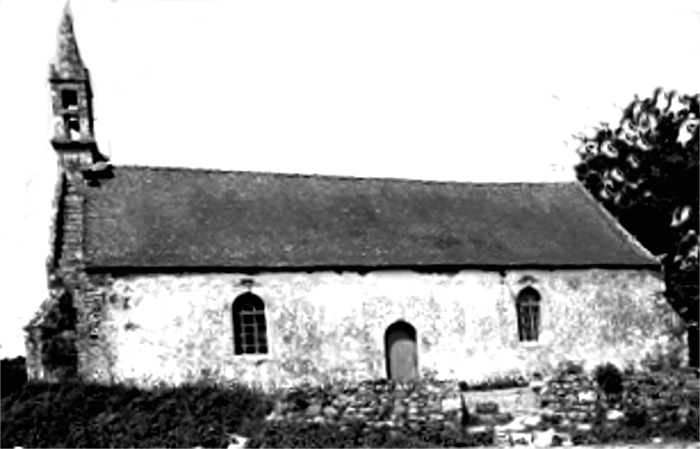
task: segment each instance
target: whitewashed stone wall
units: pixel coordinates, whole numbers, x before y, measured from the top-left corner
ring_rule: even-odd
[[[578,359],[591,366],[608,360],[621,366],[636,361],[660,342],[664,348],[670,346],[669,330],[680,322],[672,311],[655,293],[663,290],[663,282],[651,274],[628,271],[587,270],[550,272],[540,271],[498,273],[465,271],[454,274],[427,274],[393,271],[379,271],[366,274],[325,272],[306,273],[142,275],[112,278],[113,299],[105,301],[101,333],[112,353],[107,368],[114,379],[148,385],[158,381],[175,384],[194,379],[206,372],[215,377],[236,380],[273,388],[308,381],[315,384],[334,379],[359,380],[386,377],[384,338],[385,329],[396,320],[406,320],[417,329],[418,364],[421,373],[436,372],[438,377],[480,380],[503,374],[546,371],[564,359]],[[241,279],[254,279],[253,292],[265,301],[269,348],[268,355],[234,355],[231,312],[232,300],[249,289],[241,284]],[[541,333],[538,343],[518,342],[515,300],[525,275],[531,276],[541,296]]]

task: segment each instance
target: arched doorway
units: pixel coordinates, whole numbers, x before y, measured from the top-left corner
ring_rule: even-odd
[[[418,377],[417,358],[416,331],[412,325],[404,321],[397,321],[389,326],[385,333],[385,349],[387,373],[388,378],[394,380],[401,380],[414,379]]]

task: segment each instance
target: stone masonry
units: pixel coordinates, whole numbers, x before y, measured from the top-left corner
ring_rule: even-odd
[[[222,379],[241,381],[271,389],[307,383],[319,385],[329,381],[357,381],[387,378],[384,333],[389,325],[401,319],[415,327],[419,373],[435,371],[439,378],[477,381],[515,373],[545,372],[564,358],[575,357],[592,366],[609,361],[621,364],[637,360],[649,347],[649,341],[665,336],[675,324],[673,312],[656,303],[653,294],[662,284],[654,276],[635,273],[597,270],[560,273],[534,272],[485,273],[465,271],[455,274],[423,274],[410,272],[334,273],[273,273],[254,276],[231,274],[138,275],[128,276],[93,275],[89,283],[100,322],[96,329],[103,343],[99,357],[93,355],[90,378],[131,382],[142,385],[177,384],[200,377],[204,371]],[[240,282],[248,279],[253,281],[252,291],[265,302],[270,352],[264,355],[234,355],[230,306],[235,298],[249,289]],[[514,298],[521,285],[517,282],[526,274],[532,276],[541,295],[541,335],[537,343],[519,343]],[[662,339],[667,346],[676,342]]]

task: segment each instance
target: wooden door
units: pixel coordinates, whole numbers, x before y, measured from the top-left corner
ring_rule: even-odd
[[[398,322],[391,325],[386,331],[385,338],[388,377],[393,380],[403,380],[414,379],[418,377],[416,335],[415,329],[409,324],[405,322]]]

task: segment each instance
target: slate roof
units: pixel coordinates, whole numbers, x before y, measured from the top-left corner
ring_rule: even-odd
[[[500,184],[421,181],[170,168],[116,166],[113,179],[102,180],[100,187],[88,187],[86,227],[86,260],[88,267],[179,268],[217,267],[221,268],[388,267],[458,266],[462,267],[513,266],[659,266],[653,256],[631,238],[577,183],[516,183]]]

